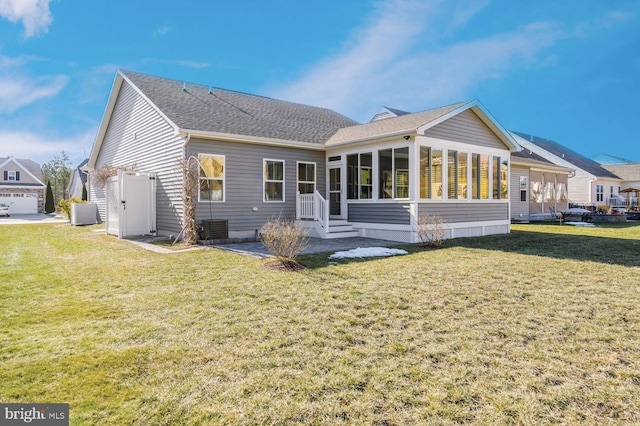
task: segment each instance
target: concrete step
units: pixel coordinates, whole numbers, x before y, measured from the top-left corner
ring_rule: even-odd
[[[340,225],[336,226],[330,225],[329,227],[329,231],[330,233],[347,232],[353,231],[353,227],[350,223],[345,225]]]
[[[326,233],[325,239],[336,239],[340,238],[357,237],[360,235],[357,231],[349,231],[347,232],[331,232],[327,234]]]

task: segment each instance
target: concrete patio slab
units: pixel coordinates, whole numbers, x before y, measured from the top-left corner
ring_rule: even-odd
[[[307,248],[301,254],[333,253],[339,251],[345,251],[357,248],[372,247],[385,247],[401,245],[406,243],[393,241],[358,237],[352,237],[348,238],[330,239],[310,238]],[[259,258],[264,258],[271,257],[267,249],[259,242],[246,242],[242,243],[237,243],[214,245],[216,248],[241,254]]]

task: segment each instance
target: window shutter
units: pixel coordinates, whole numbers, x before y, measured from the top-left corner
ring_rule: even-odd
[[[16,181],[20,181],[20,172],[18,171],[15,172],[16,177]]]
[[[4,173],[4,180],[7,181],[8,179],[8,171],[5,170]]]

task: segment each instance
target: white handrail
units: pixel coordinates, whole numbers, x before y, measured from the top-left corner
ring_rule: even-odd
[[[304,194],[296,193],[296,219],[312,219],[320,223],[320,224],[326,231],[329,226],[329,203],[317,190],[312,194]]]

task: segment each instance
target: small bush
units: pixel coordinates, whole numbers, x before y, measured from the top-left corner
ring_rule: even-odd
[[[417,224],[417,233],[423,245],[434,247],[438,247],[442,245],[446,236],[447,223],[441,216],[422,215],[418,217]]]
[[[68,218],[70,218],[70,214],[71,206],[72,203],[85,204],[88,202],[84,201],[74,197],[72,197],[69,201],[62,199],[59,201],[58,206],[58,211]]]
[[[260,233],[262,242],[269,252],[277,258],[283,265],[291,267],[297,265],[296,259],[299,254],[307,247],[309,238],[306,229],[292,221],[278,218],[267,221],[261,229]]]

